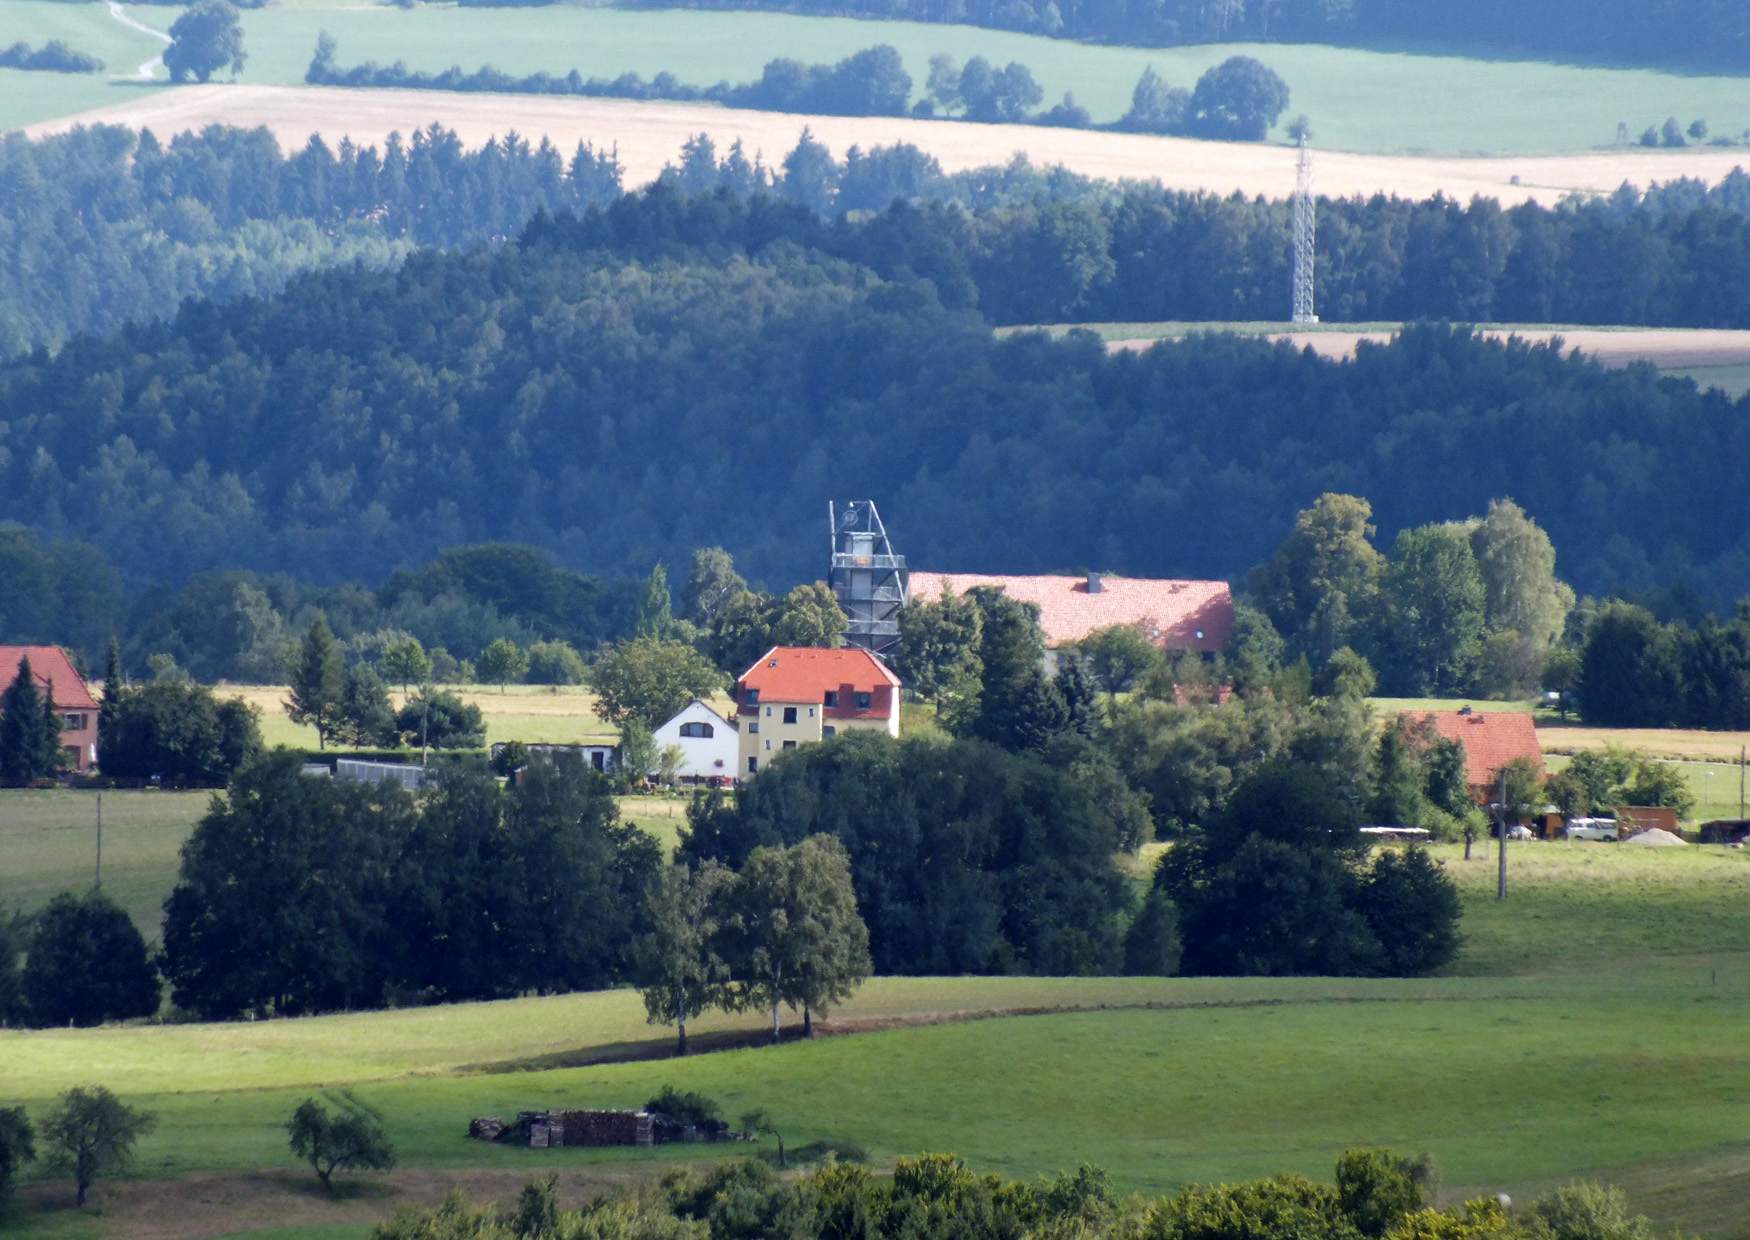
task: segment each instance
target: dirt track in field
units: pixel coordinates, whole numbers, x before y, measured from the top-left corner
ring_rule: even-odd
[[[534,141],[545,135],[568,153],[579,141],[618,148],[628,187],[652,181],[690,136],[706,131],[722,147],[738,139],[776,164],[807,126],[839,156],[849,147],[910,142],[934,155],[949,172],[1004,162],[1017,153],[1103,179],[1153,178],[1172,188],[1287,196],[1295,183],[1295,151],[1278,145],[1213,143],[1139,135],[911,119],[801,116],[698,105],[502,94],[280,86],[209,85],[183,87],[29,127],[32,137],[66,130],[77,124],[109,123],[151,128],[161,137],[214,123],[269,127],[286,149],[298,149],[316,132],[332,145],[345,135],[364,143],[380,143],[391,131],[409,132],[436,122],[456,130],[470,147],[512,130]],[[1463,201],[1480,194],[1510,204],[1529,200],[1550,203],[1573,191],[1608,193],[1627,181],[1640,185],[1690,176],[1714,183],[1747,159],[1742,152],[1701,148],[1670,152],[1634,149],[1578,155],[1479,158],[1387,156],[1320,151],[1316,158],[1316,185],[1321,194],[1341,196],[1389,193],[1420,199],[1440,192]]]
[[[1625,366],[1638,361],[1647,361],[1662,369],[1687,369],[1750,364],[1750,330],[1682,329],[1630,329],[1620,330],[1564,329],[1556,330],[1490,330],[1482,333],[1500,340],[1511,336],[1540,344],[1559,337],[1567,349],[1578,349],[1609,366]],[[1289,341],[1298,348],[1309,347],[1322,356],[1337,358],[1353,357],[1359,342],[1387,343],[1392,336],[1388,331],[1324,331],[1271,333],[1268,338]],[[1112,341],[1108,347],[1114,350],[1144,349],[1157,342],[1157,337]]]

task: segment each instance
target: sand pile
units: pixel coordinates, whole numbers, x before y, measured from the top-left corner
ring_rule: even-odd
[[[1671,832],[1658,828],[1653,828],[1633,834],[1621,842],[1625,844],[1632,844],[1655,847],[1687,846],[1687,842]]]

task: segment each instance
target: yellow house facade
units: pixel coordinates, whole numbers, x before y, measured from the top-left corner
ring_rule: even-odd
[[[900,681],[882,661],[860,648],[774,647],[738,678],[735,693],[740,740],[738,778],[750,779],[782,753],[854,730],[881,730],[894,737],[899,736]]]

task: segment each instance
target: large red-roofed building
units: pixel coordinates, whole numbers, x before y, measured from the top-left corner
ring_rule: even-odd
[[[1214,655],[1225,647],[1234,625],[1234,604],[1228,583],[1219,581],[1144,579],[1094,573],[1083,576],[1041,576],[941,573],[917,571],[910,574],[907,596],[913,601],[935,601],[945,589],[956,596],[976,587],[997,587],[1012,599],[1037,605],[1047,646],[1053,648],[1080,640],[1096,630],[1122,625],[1136,627],[1159,648]]]
[[[1459,742],[1464,750],[1466,762],[1466,780],[1474,798],[1485,806],[1499,799],[1500,769],[1515,759],[1525,758],[1531,762],[1541,778],[1546,773],[1533,715],[1523,712],[1464,711],[1404,712],[1408,717],[1429,720],[1442,738]]]
[[[54,704],[62,719],[61,743],[68,756],[69,765],[75,770],[86,771],[97,763],[97,730],[99,706],[85,682],[62,649],[48,646],[0,646],[0,690],[16,681],[21,662],[27,657],[40,692],[52,690]]]
[[[737,722],[740,733],[740,777],[752,777],[781,752],[828,739],[844,730],[877,729],[899,736],[901,681],[878,657],[858,647],[824,648],[779,646],[768,651],[739,677],[735,689]]]

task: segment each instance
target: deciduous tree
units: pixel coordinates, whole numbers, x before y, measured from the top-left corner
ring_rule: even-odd
[[[724,690],[724,676],[703,656],[684,643],[640,637],[605,648],[591,670],[591,685],[597,696],[595,711],[600,718],[617,726],[634,717],[650,731],[659,726],[695,697],[708,698]]]
[[[327,1192],[333,1192],[332,1176],[335,1172],[353,1169],[388,1170],[395,1166],[395,1156],[379,1115],[348,1091],[329,1095],[337,1104],[333,1111],[314,1098],[307,1098],[297,1107],[286,1126],[292,1154],[309,1162]]]
[[[145,941],[126,913],[99,890],[80,897],[63,891],[37,915],[22,981],[31,1021],[40,1026],[84,1026],[153,1015],[159,1010],[161,996],[157,970],[148,957]]]
[[[228,66],[234,74],[241,73],[247,58],[237,9],[227,0],[197,0],[170,27],[171,44],[164,52],[164,61],[175,83],[185,82],[191,75],[204,84],[216,70]]]
[[[660,883],[650,894],[647,904],[649,930],[637,946],[637,973],[650,1023],[674,1024],[677,1029],[677,1055],[686,1055],[688,1048],[687,1022],[690,1018],[730,1001],[730,971],[721,951],[726,899],[736,876],[717,862],[707,861],[694,868],[678,864],[664,869]]]
[[[124,1105],[106,1086],[69,1088],[43,1120],[41,1134],[51,1165],[71,1171],[76,1181],[76,1205],[84,1208],[91,1185],[100,1174],[127,1167],[132,1162],[136,1141],[155,1127],[157,1118]]]

